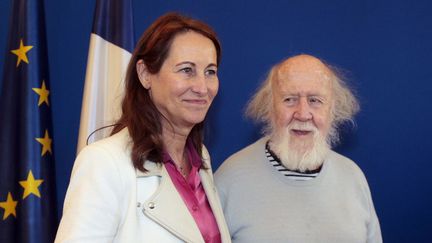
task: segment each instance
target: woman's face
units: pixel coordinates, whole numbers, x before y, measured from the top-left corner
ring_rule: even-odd
[[[212,41],[206,37],[193,31],[189,31],[184,33],[179,34],[174,38],[167,57],[160,70],[157,74],[151,74],[147,71],[143,62],[139,61],[137,64],[137,69],[142,85],[149,90],[152,99],[159,112],[164,115],[176,130],[191,129],[194,125],[203,121],[212,102],[217,93],[219,83],[217,75],[217,56],[215,47]],[[162,120],[164,128],[167,125]]]

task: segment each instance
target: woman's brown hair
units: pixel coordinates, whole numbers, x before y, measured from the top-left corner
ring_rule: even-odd
[[[220,44],[215,32],[206,23],[175,13],[168,13],[158,18],[142,35],[131,57],[127,70],[125,82],[125,96],[122,102],[122,115],[115,125],[111,134],[112,135],[127,127],[133,142],[131,156],[134,167],[139,170],[145,172],[144,163],[147,160],[158,162],[162,161],[163,144],[161,119],[165,119],[157,109],[150,97],[148,90],[143,87],[139,80],[136,68],[136,63],[142,59],[147,68],[150,73],[155,74],[159,72],[162,65],[168,56],[170,48],[174,38],[179,34],[189,31],[193,31],[202,35],[210,39],[213,43],[215,47],[217,55],[217,66],[220,62],[221,52]],[[193,127],[188,137],[197,151],[201,156],[202,150],[204,121]]]

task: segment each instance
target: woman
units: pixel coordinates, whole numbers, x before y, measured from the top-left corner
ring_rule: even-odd
[[[122,114],[110,137],[88,146],[80,153],[75,162],[70,183],[65,200],[63,215],[56,238],[57,242],[231,242],[218,197],[214,186],[208,153],[202,144],[203,122],[210,105],[218,90],[217,70],[220,59],[220,44],[213,30],[203,22],[173,13],[169,13],[159,18],[145,31],[132,55],[127,71],[125,96],[122,105]]]

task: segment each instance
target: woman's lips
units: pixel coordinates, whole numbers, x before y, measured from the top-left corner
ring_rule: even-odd
[[[207,101],[206,99],[185,99],[184,102],[189,103],[187,104],[202,106],[206,106],[208,102]]]

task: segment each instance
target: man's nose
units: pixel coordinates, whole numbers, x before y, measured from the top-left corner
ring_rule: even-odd
[[[300,97],[299,101],[297,105],[296,110],[294,113],[294,118],[300,121],[307,121],[313,118],[312,117],[311,109],[308,102],[306,97]]]

